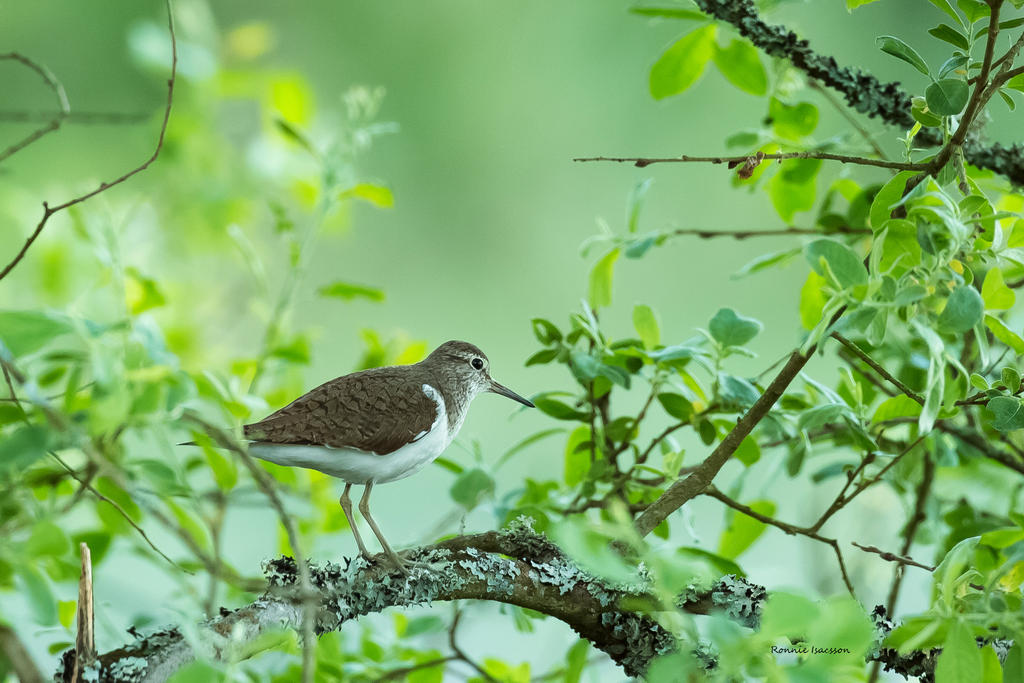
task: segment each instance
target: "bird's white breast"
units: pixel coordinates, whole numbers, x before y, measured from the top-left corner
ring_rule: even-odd
[[[439,392],[429,385],[423,383],[422,390],[437,406],[436,418],[428,430],[409,443],[388,454],[380,455],[350,448],[335,448],[320,446],[256,443],[252,444],[249,450],[254,457],[281,465],[314,469],[352,484],[381,483],[393,481],[412,475],[437,458],[449,445],[454,435],[449,433],[446,407],[443,398]]]

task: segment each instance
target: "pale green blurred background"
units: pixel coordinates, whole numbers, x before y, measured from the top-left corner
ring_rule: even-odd
[[[759,125],[767,103],[732,88],[713,70],[683,96],[656,103],[647,92],[647,70],[666,45],[693,26],[689,22],[654,21],[627,13],[630,2],[256,2],[175,2],[182,71],[164,154],[147,173],[83,206],[83,216],[111,226],[126,262],[152,278],[184,281],[152,315],[182,341],[199,330],[197,340],[178,349],[186,363],[215,365],[226,357],[255,353],[267,309],[248,278],[241,254],[232,263],[211,259],[204,245],[225,243],[228,226],[236,222],[258,248],[274,288],[284,266],[263,196],[283,165],[294,165],[294,152],[271,130],[258,100],[232,92],[254,70],[308,90],[308,128],[316,140],[330,138],[343,108],[341,94],[358,85],[386,89],[379,120],[395,122],[400,131],[379,138],[357,164],[357,176],[393,189],[395,208],[383,210],[364,203],[330,222],[297,295],[295,325],[316,327],[312,362],[298,382],[305,389],[353,369],[363,350],[362,328],[435,345],[453,337],[474,342],[489,354],[495,377],[524,395],[571,385],[562,368],[522,366],[536,348],[529,321],[539,315],[563,324],[585,294],[589,260],[578,249],[602,220],[621,231],[627,193],[641,178],[655,178],[642,219],[643,228],[783,228],[764,193],[733,189],[724,166],[674,165],[637,169],[625,165],[573,163],[575,156],[722,154],[729,133]],[[68,125],[0,167],[0,253],[6,261],[35,224],[42,199],[54,201],[121,173],[150,153],[164,94],[166,38],[160,2],[29,2],[0,1],[0,50],[29,53],[61,78],[74,110],[152,114],[133,125]],[[684,340],[724,305],[765,322],[756,360],[735,361],[738,372],[759,373],[800,339],[796,294],[807,272],[803,261],[756,279],[732,280],[729,276],[757,254],[798,244],[794,239],[740,241],[681,239],[648,253],[643,261],[619,260],[612,307],[603,320],[615,334],[627,335],[632,304],[646,302],[659,313],[664,341]],[[875,49],[876,26],[901,26],[926,58],[941,53],[940,43],[918,39],[940,17],[926,1],[890,0],[848,14],[841,0],[784,3],[771,16],[839,59],[920,91],[924,78]],[[101,272],[65,214],[54,219],[20,268],[0,286],[0,308],[53,305],[103,319],[105,303],[92,296]],[[157,622],[176,620],[177,589],[151,565],[127,552],[109,559],[97,577],[101,650],[121,644],[126,626],[147,614]],[[451,530],[450,474],[437,467],[375,491],[375,515],[394,543],[410,546]],[[755,582],[828,594],[839,588],[829,554],[771,529],[742,559]],[[479,399],[448,457],[470,463],[469,444],[478,440],[486,463],[551,420],[493,395]],[[575,636],[555,622],[531,636],[516,633],[496,611],[481,610],[477,628],[465,629],[465,649],[538,662],[560,655]],[[249,507],[231,512],[225,552],[238,566],[253,568],[277,550],[277,521],[271,510]],[[876,520],[899,518],[899,502],[889,491],[871,490],[842,516],[836,534],[890,548],[899,529]],[[750,496],[771,489],[782,519],[804,520],[832,491],[778,490],[792,485],[772,457],[765,457],[745,481]],[[530,448],[500,473],[498,498],[531,473],[561,472],[562,445],[556,439]],[[23,71],[1,63],[2,109],[47,109],[50,95]],[[714,547],[722,521],[721,505],[699,499],[687,506],[676,538]],[[866,605],[884,600],[890,568],[869,555],[849,555],[851,573]],[[338,278],[383,288],[386,301],[343,303],[318,297],[315,289]],[[819,140],[848,131],[846,122],[820,96]],[[191,129],[201,124],[221,130],[220,143],[189,151]],[[350,537],[341,534],[315,548],[316,558],[354,552]],[[464,521],[467,530],[492,529],[495,516],[484,506]],[[189,197],[222,200],[220,212],[195,216]],[[901,605],[923,607],[926,586],[911,582]],[[1006,113],[988,132],[1006,142],[1014,119]],[[898,131],[868,122],[892,151]],[[31,645],[42,660],[52,634],[38,633]],[[27,129],[9,123],[0,125],[3,141]],[[687,463],[702,457],[706,449],[695,442],[688,445]],[[832,576],[832,583],[806,585],[808,576]],[[809,372],[828,376],[833,369],[820,361]],[[151,529],[158,541],[174,549],[174,541]],[[185,168],[174,156],[202,161]],[[233,201],[241,186],[249,196]]]

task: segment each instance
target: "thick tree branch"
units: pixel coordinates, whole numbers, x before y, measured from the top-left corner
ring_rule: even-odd
[[[708,457],[689,476],[674,483],[636,519],[635,525],[641,536],[647,535],[673,512],[690,500],[699,495],[709,486],[719,471],[732,456],[743,440],[766,415],[806,364],[816,349],[815,345],[803,353],[794,349],[783,367],[761,395]],[[841,309],[831,320],[834,325],[845,309]]]
[[[385,562],[369,565],[361,557],[341,565],[330,563],[309,566],[319,601],[317,628],[319,633],[338,629],[349,620],[390,607],[412,606],[439,600],[485,599],[533,609],[560,619],[622,666],[630,676],[642,673],[653,658],[676,647],[676,638],[650,617],[621,609],[618,602],[628,597],[649,599],[641,582],[634,586],[613,586],[591,576],[564,557],[557,547],[522,524],[506,531],[458,537],[418,551],[414,558],[430,567],[414,567],[408,579],[392,571]],[[265,571],[271,585],[267,594],[244,608],[223,613],[199,626],[200,638],[192,645],[176,628],[158,632],[100,656],[96,672],[102,680],[140,683],[166,680],[174,671],[199,656],[219,659],[248,657],[267,644],[260,636],[284,628],[297,629],[301,619],[301,602],[296,592],[298,571],[291,557],[266,562]],[[757,627],[764,590],[735,577],[726,577],[709,590],[695,590],[680,601],[680,607],[698,615],[719,609],[749,627]],[[67,667],[57,672],[57,680],[67,680]]]
[[[18,265],[34,242],[39,237],[49,220],[54,214],[83,202],[125,181],[149,167],[159,155],[163,146],[173,101],[173,95],[177,72],[177,45],[171,0],[165,0],[171,46],[171,73],[167,83],[167,99],[156,145],[151,155],[139,165],[110,181],[103,182],[95,189],[53,206],[44,201],[42,217],[17,254],[0,272],[0,281],[4,278]]]
[[[890,124],[909,130],[915,123],[911,111],[911,96],[895,82],[883,83],[873,75],[859,69],[840,66],[833,57],[820,54],[811,49],[807,40],[798,38],[794,32],[782,25],[770,25],[762,20],[753,0],[694,0],[696,5],[708,15],[730,24],[741,34],[768,55],[787,59],[799,70],[843,96],[853,109],[870,117],[877,117]],[[997,143],[987,146],[968,142],[965,137],[963,148],[967,161],[976,166],[994,171],[1018,185],[1024,185],[1024,145],[1017,144],[1007,147]],[[924,128],[917,134],[916,141],[929,145],[941,145],[943,141],[937,129]],[[1003,71],[994,82],[1008,72],[1016,53],[1012,47],[1010,52],[993,62],[992,66],[1003,65]]]

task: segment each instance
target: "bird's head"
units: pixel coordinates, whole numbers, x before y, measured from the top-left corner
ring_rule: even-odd
[[[512,399],[529,407],[535,407],[533,403],[492,379],[490,375],[490,367],[488,358],[478,347],[467,342],[453,340],[444,343],[434,350],[424,362],[434,367],[437,371],[454,380],[460,385],[467,388],[470,398],[482,392],[492,392]]]

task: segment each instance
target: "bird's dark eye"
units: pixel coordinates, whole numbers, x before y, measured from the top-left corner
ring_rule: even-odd
[[[472,358],[471,365],[475,370],[481,370],[484,364],[481,358]]]

